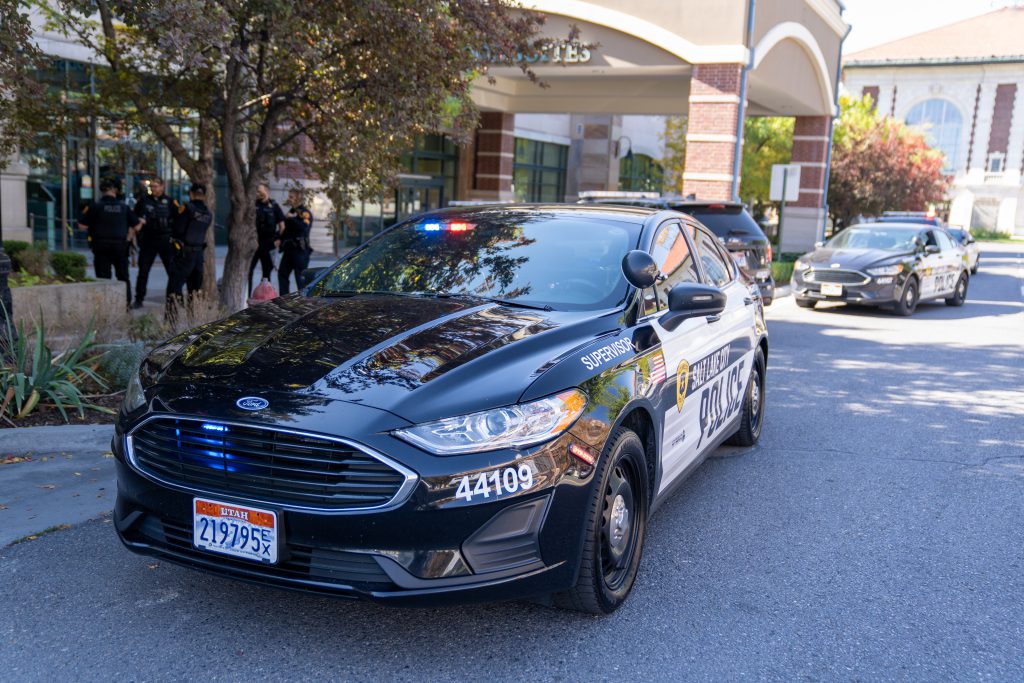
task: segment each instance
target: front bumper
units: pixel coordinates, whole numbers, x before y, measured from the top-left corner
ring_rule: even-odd
[[[862,305],[886,305],[891,304],[898,300],[903,284],[903,278],[889,277],[888,281],[873,277],[865,284],[843,284],[841,295],[826,295],[821,292],[821,283],[804,281],[798,272],[794,272],[793,279],[793,293],[795,297],[820,301],[852,303]]]
[[[776,286],[775,281],[770,277],[766,280],[756,281],[764,306],[771,305],[774,299]]]
[[[113,521],[119,537],[130,550],[190,567],[250,582],[396,604],[419,605],[523,598],[565,590],[576,580],[585,512],[593,470],[567,455],[569,443],[584,444],[568,433],[545,445],[518,453],[498,452],[452,457],[431,457],[433,472],[421,467],[415,489],[395,507],[375,511],[357,512],[294,509],[270,500],[253,501],[210,490],[197,491],[156,481],[127,461],[125,435],[119,429],[112,446],[116,460],[118,492]],[[192,509],[194,496],[273,510],[278,514],[280,542],[278,563],[270,565],[199,549],[193,543]],[[454,495],[450,484],[466,473],[500,471],[502,464],[544,461],[548,477],[538,477],[539,485],[515,495],[468,501]],[[425,454],[389,436],[394,443],[386,455],[415,469]],[[448,466],[451,472],[440,474],[438,467]]]

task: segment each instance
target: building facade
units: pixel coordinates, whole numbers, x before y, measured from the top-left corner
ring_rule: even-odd
[[[945,153],[946,171],[951,177],[949,222],[954,225],[990,229],[1012,234],[1024,234],[1024,74],[1024,8],[1007,8],[849,55],[843,66],[844,87],[854,95],[870,94],[878,110],[921,129],[931,144]]]

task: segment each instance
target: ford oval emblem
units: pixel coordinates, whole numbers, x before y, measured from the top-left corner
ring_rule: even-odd
[[[250,411],[258,411],[264,409],[269,405],[269,401],[260,397],[249,396],[237,399],[236,404],[239,408]]]

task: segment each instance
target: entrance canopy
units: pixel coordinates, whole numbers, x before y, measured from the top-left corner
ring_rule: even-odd
[[[757,3],[752,24],[748,16],[751,0],[633,0],[628,5],[614,0],[531,0],[523,4],[548,16],[542,32],[553,41],[541,54],[528,56],[536,73],[549,87],[543,88],[525,78],[518,68],[493,67],[494,84],[482,78],[474,85],[473,98],[483,110],[523,113],[686,114],[689,110],[691,78],[695,64],[736,64],[748,68],[747,98],[749,115],[817,116],[834,114],[840,43],[847,29],[836,0],[775,0],[771,3]],[[579,29],[578,43],[571,44],[566,40],[573,25]]]

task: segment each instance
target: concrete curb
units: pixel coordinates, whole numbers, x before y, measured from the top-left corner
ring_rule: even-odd
[[[0,430],[0,457],[8,455],[23,456],[27,454],[55,454],[76,450],[95,450],[108,451],[114,431],[113,425],[63,425],[59,426],[46,426],[14,428]]]

